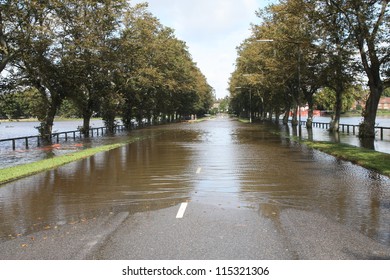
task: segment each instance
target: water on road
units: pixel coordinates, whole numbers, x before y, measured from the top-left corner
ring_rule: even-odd
[[[36,231],[74,223],[109,213],[127,212],[133,213],[165,208],[187,201],[190,207],[192,201],[229,208],[248,208],[277,224],[280,211],[287,209],[303,210],[317,213],[357,231],[385,245],[390,245],[390,179],[373,172],[313,150],[270,132],[274,128],[266,124],[243,124],[227,118],[219,118],[199,123],[186,123],[156,127],[132,132],[149,137],[144,140],[49,171],[4,185],[0,187],[0,239],[5,240]]]

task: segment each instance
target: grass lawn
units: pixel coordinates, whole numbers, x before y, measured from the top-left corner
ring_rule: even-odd
[[[377,172],[390,177],[390,154],[383,153],[375,151],[368,149],[357,147],[345,144],[326,142],[318,141],[320,142],[301,141],[306,145],[312,148],[317,149],[331,155],[341,159],[346,160],[371,170],[377,171]]]

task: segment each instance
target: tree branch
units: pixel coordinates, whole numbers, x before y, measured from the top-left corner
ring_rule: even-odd
[[[377,33],[378,33],[379,28],[384,18],[386,11],[387,6],[389,2],[389,0],[385,0],[387,1],[382,1],[382,6],[381,11],[378,17],[377,21],[374,26],[371,36],[373,38],[375,38]]]

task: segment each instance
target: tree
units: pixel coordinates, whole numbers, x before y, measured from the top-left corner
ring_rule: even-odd
[[[62,58],[62,62],[68,74],[67,77],[71,81],[72,87],[69,93],[69,97],[78,108],[83,118],[83,125],[81,130],[85,136],[89,137],[90,120],[93,114],[100,110],[100,103],[104,98],[109,104],[112,102],[102,95],[110,96],[111,82],[112,82],[110,72],[115,64],[115,59],[112,48],[112,41],[117,35],[124,8],[127,7],[125,1],[102,1],[84,0],[79,2],[69,1],[62,1],[62,5],[58,6],[57,11],[61,25],[62,33],[58,35],[62,38],[61,43],[65,53]]]
[[[360,54],[362,68],[366,74],[370,91],[363,114],[364,119],[360,126],[359,136],[365,138],[375,138],[375,123],[378,105],[381,96],[384,89],[389,86],[388,66],[390,61],[390,53],[389,49],[390,41],[389,24],[390,20],[389,7],[389,0],[383,0],[366,1],[360,0],[352,1],[332,0],[326,0],[326,5],[333,7],[337,13],[340,13],[345,24],[349,28],[343,31],[348,33]],[[387,80],[385,80],[383,76],[387,76]]]
[[[314,101],[317,107],[323,109],[321,110],[326,110],[333,111],[335,107],[336,101],[338,97],[334,89],[325,87],[318,91],[314,97]],[[356,86],[350,86],[343,91],[340,109],[341,112],[345,112],[351,109],[351,108],[356,101],[360,100],[364,97],[365,93],[361,86],[354,85]]]
[[[173,30],[164,26],[151,14],[147,10],[147,5],[143,4],[134,6],[126,15],[124,25],[120,38],[117,42],[117,52],[120,58],[114,71],[115,87],[122,97],[122,121],[129,130],[133,118],[137,119],[140,125],[145,118],[150,122],[160,117],[164,120],[168,114],[168,119],[174,119],[173,115],[186,115],[207,110],[211,105],[211,88],[207,83],[205,78],[194,64],[185,44],[174,36]]]
[[[60,3],[57,1],[8,1],[7,17],[3,16],[2,20],[7,19],[4,23],[14,31],[12,45],[16,51],[14,56],[9,66],[14,79],[18,82],[19,87],[24,88],[31,86],[36,88],[40,96],[40,100],[44,101],[46,105],[41,108],[38,118],[41,123],[39,129],[42,137],[49,143],[55,114],[66,94],[67,88],[70,86],[67,82],[63,66],[61,64],[62,51],[58,39],[59,26],[57,20],[55,8]]]
[[[282,1],[278,4],[269,6],[265,9],[258,12],[258,16],[261,20],[261,24],[252,26],[252,35],[238,49],[237,69],[234,75],[246,76],[246,79],[235,78],[231,81],[241,81],[241,85],[236,84],[232,87],[251,88],[251,107],[256,106],[264,117],[267,113],[271,117],[274,112],[277,119],[281,113],[285,110],[285,122],[293,109],[293,125],[297,125],[298,107],[303,105],[306,101],[309,105],[309,116],[307,124],[310,128],[313,111],[313,95],[321,85],[321,73],[323,69],[322,47],[314,45],[317,39],[316,24],[309,18],[315,10],[315,5],[301,0],[290,0]],[[249,108],[252,113],[254,108]]]
[[[317,21],[319,37],[319,42],[322,46],[324,51],[325,65],[322,75],[323,81],[323,85],[332,89],[332,96],[334,96],[332,109],[333,113],[329,130],[335,132],[339,130],[339,125],[343,104],[343,97],[347,89],[354,81],[356,74],[353,63],[353,52],[348,33],[344,31],[347,27],[341,14],[336,12],[337,11],[333,7],[317,1],[313,1],[318,6],[312,20]]]
[[[9,0],[5,1],[1,1],[0,4],[0,73],[4,70],[9,63],[13,60],[18,53],[21,48],[16,44],[16,40],[21,36],[19,23],[21,23],[20,13],[19,12],[15,1]],[[20,4],[23,5],[23,3]]]
[[[162,117],[206,112],[213,102],[212,89],[192,59],[184,42],[177,39],[172,29],[165,27],[151,14],[147,11],[147,4],[141,4],[131,7],[126,0],[117,1],[111,0],[98,1],[84,0],[76,2],[72,0],[46,0],[42,1],[2,1],[0,5],[0,64],[7,68],[9,76],[1,81],[0,88],[3,94],[12,81],[13,90],[23,91],[35,87],[37,96],[33,106],[35,114],[41,123],[39,129],[41,134],[49,143],[54,117],[65,100],[67,105],[74,104],[83,118],[83,132],[88,137],[90,117],[98,111],[111,131],[115,128],[115,117],[120,114],[125,125],[129,128],[133,119],[137,118],[140,124],[146,118],[149,122]]]

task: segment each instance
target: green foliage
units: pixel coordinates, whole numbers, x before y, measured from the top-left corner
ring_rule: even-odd
[[[175,37],[173,30],[162,25],[159,20],[147,11],[147,4],[130,6],[129,1],[121,0],[95,1],[51,0],[44,3],[37,1],[3,1],[0,5],[0,70],[7,69],[14,86],[13,90],[23,92],[34,91],[35,98],[30,100],[28,106],[31,114],[39,118],[41,133],[46,135],[51,132],[54,116],[58,114],[82,116],[84,120],[84,131],[88,132],[89,122],[92,115],[97,113],[102,115],[107,125],[113,127],[113,117],[120,115],[128,127],[134,118],[143,119],[156,119],[174,115],[205,114],[213,103],[213,90],[207,83],[206,79],[193,61],[186,45]],[[1,113],[18,118],[22,113],[16,95],[10,95],[6,99],[2,97]]]
[[[386,88],[383,92],[382,96],[383,94],[383,97],[390,97],[390,88]]]
[[[34,118],[42,114],[42,111],[45,111],[43,101],[42,101],[38,92],[32,88],[30,88],[23,91],[12,92],[6,94],[0,95],[0,115],[5,116],[10,119],[29,118]]]
[[[228,96],[225,97],[225,98],[218,100],[220,104],[219,105],[219,109],[218,107],[219,112],[227,113],[229,109],[229,103],[230,101]]]
[[[363,82],[357,78],[366,73],[370,91],[363,117],[370,135],[374,134],[375,119],[380,95],[385,87],[389,87],[389,73],[388,69],[390,36],[389,30],[389,1],[339,1],[285,0],[272,4],[257,13],[261,24],[252,25],[252,34],[237,49],[238,54],[235,71],[231,75],[229,87],[231,100],[230,107],[235,114],[248,117],[248,111],[263,118],[268,113],[278,115],[284,111],[288,117],[290,111],[307,104],[309,108],[309,118],[315,102],[314,96],[319,89],[324,88],[333,89],[320,92],[315,99],[321,106],[335,111],[335,120],[339,118],[341,110],[346,110],[356,98],[356,94],[360,95],[361,90],[350,90],[352,86]],[[360,54],[360,60],[355,54]]]
[[[318,109],[333,111],[336,101],[336,95],[335,91],[329,88],[323,88],[314,95],[314,101]],[[349,111],[356,101],[362,100],[367,93],[363,90],[361,86],[353,86],[355,87],[350,87],[345,91],[343,92],[342,99],[342,111],[344,112]]]
[[[74,102],[68,99],[64,99],[57,113],[58,116],[64,118],[81,118],[82,116],[80,112],[74,104]]]

